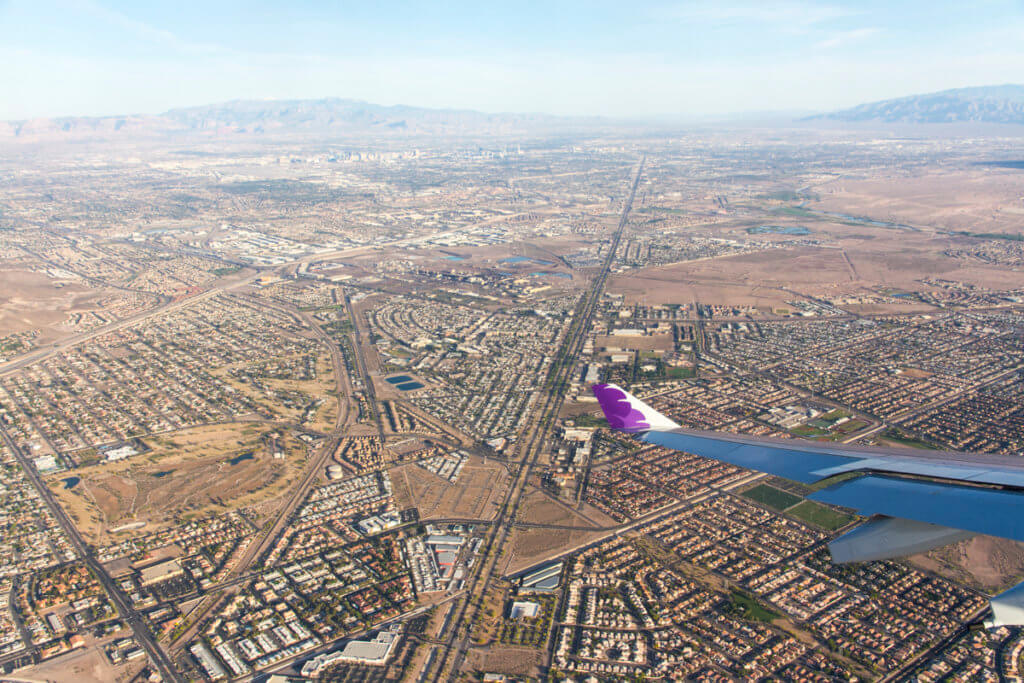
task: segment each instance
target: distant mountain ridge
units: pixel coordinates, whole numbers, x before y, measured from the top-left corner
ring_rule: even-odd
[[[285,129],[376,128],[406,129],[419,127],[442,128],[468,127],[483,128],[530,124],[563,124],[591,119],[574,119],[541,114],[490,114],[471,110],[435,109],[402,105],[379,105],[357,100],[338,98],[324,98],[305,100],[239,100],[218,104],[170,110],[160,115],[189,129],[197,130],[224,127],[250,132],[266,132]]]
[[[810,117],[803,120],[830,120],[850,122],[881,121],[891,123],[957,123],[962,122],[987,123],[1024,124],[1024,85],[1009,84],[997,86],[985,86],[954,89],[863,104],[849,109]]]
[[[388,106],[341,98],[323,98],[303,100],[238,100],[202,106],[172,109],[158,115],[139,115],[96,117],[62,117],[0,122],[0,138],[34,138],[97,136],[183,134],[191,133],[208,134],[331,133],[367,132],[454,133],[508,133],[530,126],[566,127],[573,125],[609,124],[609,120],[592,117],[562,117],[540,114],[489,114],[471,110],[435,109],[402,105]]]
[[[460,109],[436,109],[403,105],[380,105],[352,99],[322,98],[291,100],[237,100],[201,106],[171,109],[161,114],[90,117],[63,117],[0,121],[0,140],[70,140],[199,135],[204,136],[314,134],[327,136],[356,134],[505,135],[545,129],[551,132],[642,125],[638,122],[597,117],[567,117],[543,114],[491,113]],[[895,123],[958,123],[962,122],[1024,124],[1024,84],[955,89],[864,104],[849,109],[802,118],[802,121],[882,122]],[[646,124],[657,128],[670,125],[664,119]]]

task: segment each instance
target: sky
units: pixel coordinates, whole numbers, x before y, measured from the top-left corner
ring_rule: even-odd
[[[875,100],[965,86],[1024,82],[1024,0],[897,0],[745,2],[714,1],[492,0],[452,1],[324,0],[0,0],[0,119],[158,113],[171,108],[215,103],[234,99],[351,98],[377,103],[513,112],[685,119],[771,111],[827,111]]]

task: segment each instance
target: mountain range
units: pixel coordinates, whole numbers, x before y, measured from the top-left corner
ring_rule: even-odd
[[[217,104],[175,109],[156,115],[45,118],[0,122],[0,140],[15,138],[32,140],[130,137],[145,136],[304,134],[330,135],[367,134],[419,134],[442,135],[479,134],[511,134],[542,130],[561,132],[628,125],[635,128],[638,123],[591,117],[563,117],[541,114],[484,113],[470,110],[436,109],[400,105],[384,106],[351,99],[325,98],[300,100],[238,100]],[[909,124],[968,123],[1024,124],[1024,85],[1004,85],[955,89],[864,104],[849,109],[806,117],[800,121],[876,122]],[[663,129],[667,122],[663,119],[655,125]]]
[[[886,100],[864,104],[845,110],[809,117],[804,120],[831,120],[847,122],[871,122],[928,124],[943,123],[983,123],[1024,124],[1024,85],[1001,85],[963,88]]]
[[[567,118],[541,114],[491,114],[468,110],[434,109],[400,105],[388,106],[341,98],[325,98],[302,100],[237,100],[216,104],[170,110],[158,115],[130,115],[126,116],[45,118],[0,122],[0,138],[68,137],[161,134],[270,134],[311,133],[322,134],[379,133],[386,134],[399,132],[442,134],[477,133],[485,134],[508,133],[529,129],[600,125],[611,122],[594,117]]]

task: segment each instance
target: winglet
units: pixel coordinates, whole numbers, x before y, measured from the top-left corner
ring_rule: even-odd
[[[627,432],[642,432],[652,430],[671,430],[679,427],[679,425],[614,384],[596,384],[591,388],[611,428],[617,430]]]

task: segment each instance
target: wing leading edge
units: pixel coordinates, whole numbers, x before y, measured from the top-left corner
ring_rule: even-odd
[[[808,484],[818,483],[840,474],[854,473],[862,476],[842,479],[809,495],[810,499],[852,509],[872,520],[829,544],[834,562],[846,562],[888,559],[921,552],[967,538],[980,533],[1024,542],[1024,458],[950,452],[909,452],[905,450],[822,444],[682,429],[662,414],[613,384],[594,385],[594,391],[612,429],[634,433],[648,443],[686,452]],[[992,599],[993,624],[1024,624],[1024,583]]]

